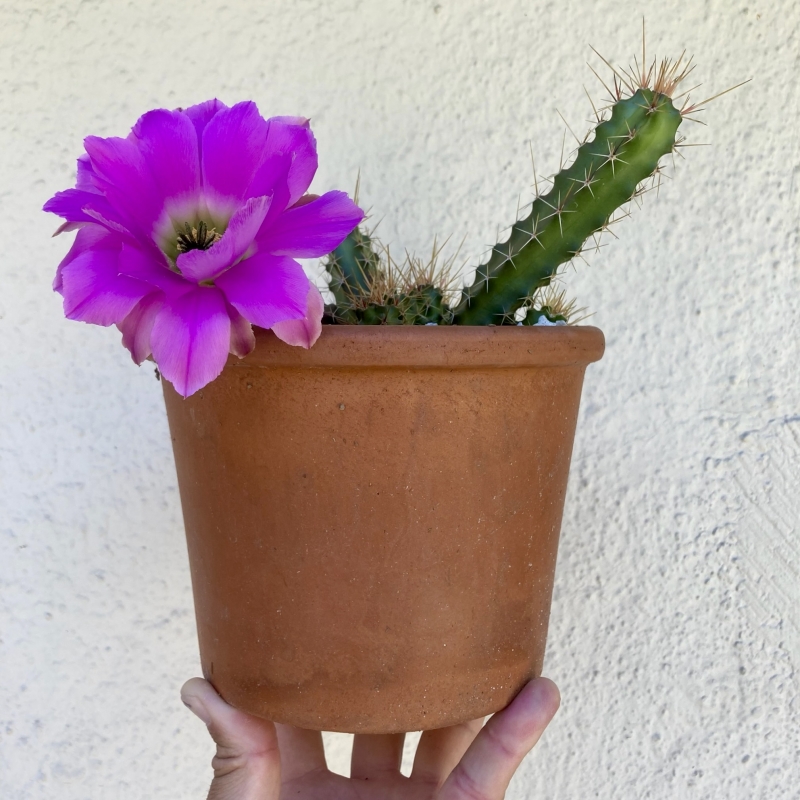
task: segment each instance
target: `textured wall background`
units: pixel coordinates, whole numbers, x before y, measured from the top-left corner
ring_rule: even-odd
[[[466,237],[463,252],[477,256],[530,190],[529,139],[544,172],[557,168],[563,130],[557,107],[576,130],[591,112],[581,85],[604,94],[585,64],[591,43],[617,61],[638,53],[641,13],[647,16],[650,47],[660,54],[695,53],[703,92],[712,93],[752,76],[754,82],[712,105],[691,136],[714,146],[689,150],[669,183],[617,231],[621,238],[569,277],[569,286],[607,335],[607,356],[588,372],[565,519],[546,671],[563,689],[562,711],[511,787],[512,798],[799,798],[800,552],[800,373],[797,368],[800,318],[798,87],[800,6],[788,1],[721,0],[644,2],[596,0],[310,0],[20,1],[0,5],[0,214],[2,237],[0,312],[0,481],[0,797],[19,799],[204,798],[211,748],[202,725],[181,706],[177,689],[198,670],[192,607],[176,484],[160,391],[151,367],[133,367],[115,332],[64,321],[49,283],[68,238],[48,238],[58,223],[38,210],[52,192],[71,185],[84,134],[124,135],[141,112],[152,107],[187,105],[215,95],[230,103],[252,96],[265,114],[310,115],[322,153],[316,188],[351,188],[360,167],[363,199],[395,247],[428,248],[434,234]],[[344,739],[335,738],[334,759],[344,764]]]

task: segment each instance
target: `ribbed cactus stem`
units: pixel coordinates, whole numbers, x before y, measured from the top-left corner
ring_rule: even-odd
[[[551,190],[534,201],[529,215],[513,225],[509,238],[495,246],[488,261],[477,268],[474,283],[463,290],[462,299],[455,311],[454,323],[469,325],[503,324],[513,321],[514,314],[538,287],[546,286],[559,267],[580,252],[587,239],[604,228],[616,210],[632,198],[640,184],[655,174],[660,159],[672,151],[682,116],[667,95],[642,87],[630,97],[615,102],[610,119],[597,125],[593,140],[581,145],[573,163],[555,176]]]
[[[336,301],[336,305],[342,309],[348,309],[356,297],[369,295],[380,267],[380,256],[374,249],[371,236],[358,226],[345,239],[328,257],[325,267],[330,275],[329,287]]]

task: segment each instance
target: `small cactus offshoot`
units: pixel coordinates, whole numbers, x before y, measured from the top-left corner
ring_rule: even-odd
[[[390,250],[375,237],[358,227],[348,237],[326,260],[324,265],[329,277],[329,288],[336,301],[326,307],[323,321],[329,323],[371,325],[378,324],[401,325],[451,324],[454,320],[450,302],[457,296],[454,265],[458,254],[446,259],[441,258],[441,249],[435,242],[430,256],[426,261],[406,253],[403,261],[397,262],[392,256]]]
[[[567,298],[566,289],[557,289],[552,283],[545,287],[538,289],[523,305],[517,315],[519,325],[556,324],[577,324],[587,318],[588,315],[584,314],[585,308],[576,308],[576,300]]]
[[[621,71],[604,62],[614,72],[607,117],[595,109],[596,125],[579,144],[575,158],[554,176],[548,192],[538,193],[525,217],[512,224],[509,236],[492,248],[488,260],[477,268],[473,282],[462,289],[458,298],[452,298],[452,258],[449,262],[445,284],[435,268],[438,250],[426,267],[409,255],[401,266],[392,261],[387,249],[362,229],[356,229],[325,262],[335,303],[327,308],[325,321],[352,324],[398,324],[525,325],[573,322],[574,305],[566,302],[563,294],[549,290],[561,267],[599,243],[597,238],[622,216],[629,216],[624,207],[661,182],[661,159],[684,145],[677,129],[714,97],[691,105],[688,92],[680,109],[675,103],[677,90],[694,68],[682,56],[676,60],[653,61],[650,66]],[[646,63],[643,43],[642,66]]]

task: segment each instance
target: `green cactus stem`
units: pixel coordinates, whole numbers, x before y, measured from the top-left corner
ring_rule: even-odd
[[[380,257],[375,248],[371,235],[358,226],[345,239],[327,258],[325,268],[330,275],[329,287],[334,296],[337,306],[344,308],[351,306],[355,297],[368,296],[380,270]]]
[[[572,164],[558,173],[549,192],[536,198],[528,215],[514,224],[507,240],[494,246],[487,262],[478,267],[474,282],[463,290],[461,301],[454,311],[454,323],[464,325],[513,324],[515,313],[538,287],[547,286],[559,267],[580,253],[586,240],[606,227],[615,211],[636,196],[641,183],[656,174],[660,158],[672,151],[682,116],[668,95],[646,88],[639,88],[632,96],[615,102],[609,119],[597,125],[593,139],[581,145]]]
[[[356,228],[326,260],[324,266],[329,275],[329,286],[336,303],[326,306],[323,323],[369,325],[407,325],[452,324],[452,311],[446,297],[456,294],[452,285],[455,278],[452,268],[457,255],[446,259],[440,259],[440,249],[435,242],[429,260],[419,259],[407,253],[403,262],[393,260],[388,248],[362,228]]]
[[[453,263],[450,259],[437,269],[437,247],[427,263],[407,254],[404,264],[393,261],[387,248],[358,228],[329,258],[326,264],[336,303],[327,307],[324,321],[351,324],[447,324],[480,325],[575,323],[574,308],[551,284],[561,266],[581,254],[589,239],[595,240],[616,221],[618,210],[645,192],[648,179],[661,183],[660,159],[683,145],[676,135],[683,119],[698,121],[692,116],[718,97],[743,85],[739,84],[697,103],[690,103],[688,91],[676,96],[676,90],[693,70],[692,59],[655,59],[647,66],[643,26],[641,63],[621,71],[603,58],[614,76],[610,96],[610,119],[603,119],[595,110],[597,125],[579,145],[574,161],[555,175],[551,189],[535,198],[528,215],[514,223],[507,239],[495,245],[487,261],[477,268],[473,284],[458,290],[453,286]],[[680,109],[674,105],[673,98],[686,97]]]

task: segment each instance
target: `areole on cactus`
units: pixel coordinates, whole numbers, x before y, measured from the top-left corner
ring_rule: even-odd
[[[580,143],[574,160],[555,175],[548,192],[537,194],[526,216],[512,224],[509,236],[492,247],[488,260],[478,266],[473,282],[463,288],[454,303],[450,284],[436,293],[436,285],[414,283],[412,276],[376,301],[373,296],[386,268],[375,239],[357,227],[325,262],[335,303],[326,308],[325,322],[351,324],[393,324],[524,325],[566,322],[570,316],[566,306],[556,309],[539,295],[558,273],[559,268],[581,254],[589,241],[605,231],[625,205],[649,190],[648,182],[660,183],[661,159],[683,144],[677,133],[682,122],[714,97],[692,105],[687,92],[682,107],[675,105],[676,91],[693,69],[692,61],[676,60],[653,61],[649,68],[621,71],[606,63],[614,73],[607,119],[595,109],[597,124]],[[402,313],[402,308],[418,309],[423,298],[424,313]]]

